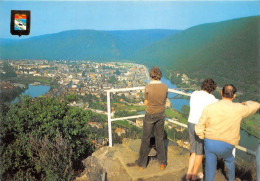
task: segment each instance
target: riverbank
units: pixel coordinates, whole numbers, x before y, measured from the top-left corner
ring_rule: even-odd
[[[53,89],[58,87],[58,83],[56,79],[55,78],[45,77],[29,75],[25,75],[23,76],[15,77],[11,77],[6,80],[9,81],[12,83],[30,85],[28,84],[39,85],[43,85],[50,86],[50,89]]]
[[[49,78],[35,76],[29,75],[24,75],[26,76],[12,77],[8,78],[8,82],[9,81],[12,83],[30,84],[36,82],[40,82],[42,84],[50,85],[51,81],[51,79]]]
[[[32,91],[28,91],[29,87],[38,85],[39,86],[47,86],[48,88],[43,87],[45,88],[42,89],[44,90],[39,90],[40,94],[39,95],[43,95],[40,93],[43,91],[44,93],[42,94],[45,94],[46,89],[48,89],[48,91],[53,89],[57,87],[58,85],[57,81],[55,79],[51,78],[43,77],[28,75],[23,75],[25,76],[14,77],[10,77],[6,79],[5,78],[5,82],[9,82],[10,84],[14,86],[13,91],[12,90],[6,91],[8,92],[2,91],[0,95],[3,94],[4,99],[0,99],[6,103],[13,103],[17,101],[18,97],[18,96],[27,94],[29,94],[27,93]],[[39,94],[33,92],[32,94],[38,95]],[[39,97],[37,96],[32,96],[35,97]]]
[[[0,82],[0,90],[1,88],[0,97],[0,103],[7,103],[12,101],[13,100],[27,89],[28,87],[27,85],[21,84],[17,85],[13,84],[8,81],[2,81],[4,82]]]

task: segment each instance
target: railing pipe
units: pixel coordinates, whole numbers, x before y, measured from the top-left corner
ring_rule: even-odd
[[[123,117],[111,119],[111,121],[125,120],[129,119],[140,118],[146,116],[144,115],[135,115],[137,116],[133,116]]]
[[[249,149],[243,147],[239,145],[237,145],[236,148],[244,152],[246,152],[254,156],[256,156],[256,152],[253,151]]]
[[[166,120],[170,122],[181,126],[187,128],[187,125],[173,120],[171,119]]]
[[[187,92],[180,91],[173,89],[168,89],[168,92],[174,93],[187,96],[191,96],[191,94],[189,93],[185,93]]]
[[[122,92],[136,90],[143,90],[146,88],[144,87],[136,87],[132,88],[127,88],[115,89],[105,90],[108,92]]]
[[[109,147],[112,147],[112,132],[111,117],[111,112],[110,97],[110,91],[107,91],[107,109],[108,123],[108,127],[109,141]]]
[[[108,92],[123,92],[128,91],[139,90],[143,90],[146,88],[144,87],[135,87],[133,88],[127,88],[115,89],[105,90]],[[191,94],[189,93],[185,93],[187,92],[180,91],[173,89],[168,89],[168,92],[174,93],[187,96],[191,96]]]

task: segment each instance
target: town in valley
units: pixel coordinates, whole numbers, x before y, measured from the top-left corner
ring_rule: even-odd
[[[103,63],[88,61],[65,61],[29,60],[21,60],[17,61],[0,61],[0,74],[3,76],[8,74],[11,68],[16,75],[7,81],[1,81],[1,88],[2,92],[19,87],[23,87],[27,86],[23,82],[30,80],[29,85],[33,86],[42,85],[50,85],[50,90],[43,96],[62,97],[69,99],[71,106],[79,107],[86,110],[89,109],[95,113],[106,116],[107,105],[106,102],[106,90],[113,89],[140,87],[146,86],[149,80],[149,76],[147,68],[143,65],[131,63],[113,62],[101,62]],[[139,90],[135,91],[129,91],[113,93],[111,98],[112,110],[112,117],[120,117],[143,114],[145,109],[143,102],[144,95],[143,90]],[[142,118],[138,118],[131,121],[118,121],[118,126],[114,127],[114,132],[119,136],[125,136],[131,127],[138,127],[135,129],[139,129],[139,137],[141,134]],[[169,100],[167,102],[167,113],[173,120],[184,120],[184,119],[181,113],[170,108],[171,104]],[[104,122],[94,121],[88,123],[92,128],[105,130],[106,120]],[[179,138],[183,130],[183,129],[168,122],[166,124],[169,130],[176,127],[176,133],[179,132]],[[105,144],[103,138],[98,145]],[[187,147],[187,142],[185,141],[183,145]],[[173,137],[175,138],[175,133]]]

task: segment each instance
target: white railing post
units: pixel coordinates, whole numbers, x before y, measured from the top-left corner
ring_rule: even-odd
[[[109,141],[109,147],[112,147],[112,132],[111,117],[111,112],[110,97],[110,91],[107,91],[107,109],[108,123],[108,127]]]

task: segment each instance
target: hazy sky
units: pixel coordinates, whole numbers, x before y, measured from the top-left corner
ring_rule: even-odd
[[[18,1],[0,0],[0,28],[0,38],[12,38],[10,31],[10,14],[11,10],[31,10],[31,32],[29,36],[24,36],[26,38],[39,35],[61,32],[61,31],[79,29],[110,30],[125,30],[148,29],[174,29],[183,30],[196,25],[213,22],[217,22],[236,18],[260,15],[260,1],[105,1],[53,1]]]

